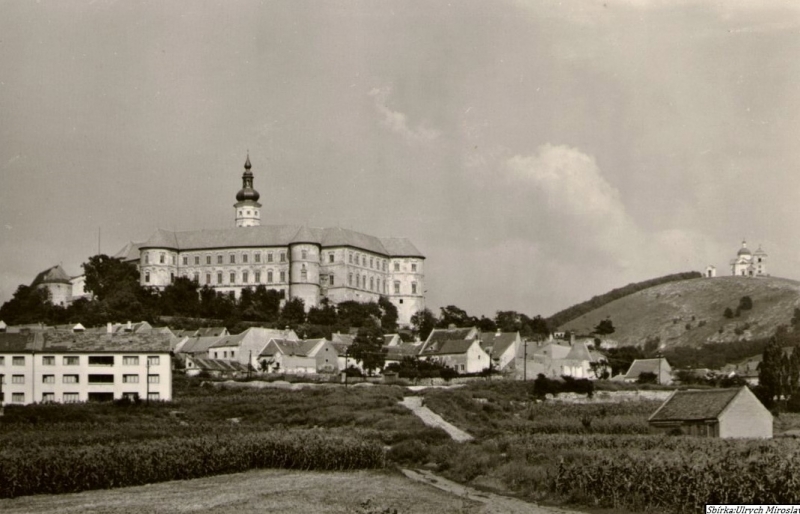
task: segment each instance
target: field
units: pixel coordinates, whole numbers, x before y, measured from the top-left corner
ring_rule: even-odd
[[[180,378],[175,385],[176,401],[169,404],[128,404],[46,405],[8,408],[0,424],[0,497],[102,489],[232,473],[261,468],[363,472],[404,467],[431,469],[446,478],[486,490],[547,504],[647,512],[695,512],[704,502],[800,503],[800,446],[793,438],[768,441],[729,441],[650,435],[646,420],[659,404],[648,401],[583,405],[534,401],[530,382],[478,381],[457,389],[437,389],[422,391],[424,404],[476,438],[472,443],[454,443],[442,430],[425,427],[409,410],[397,404],[410,391],[397,386],[331,387],[293,391],[270,389],[243,390],[200,387],[200,381]],[[776,430],[800,427],[799,416],[783,414],[776,421]]]

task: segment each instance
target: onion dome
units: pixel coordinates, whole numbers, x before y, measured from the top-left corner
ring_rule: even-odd
[[[737,256],[748,255],[752,255],[752,252],[748,249],[746,245],[746,241],[742,241],[742,248],[737,252]]]
[[[237,193],[236,198],[238,202],[247,201],[251,201],[258,202],[260,195],[253,187],[253,174],[251,171],[251,165],[248,153],[244,167],[245,171],[242,176],[243,186],[241,190]]]

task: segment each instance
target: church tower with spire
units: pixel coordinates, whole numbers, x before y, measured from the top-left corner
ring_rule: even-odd
[[[253,188],[253,181],[254,177],[251,171],[251,164],[248,153],[244,166],[245,170],[242,176],[242,189],[237,193],[236,198],[237,202],[234,204],[236,225],[238,227],[260,226],[260,211],[262,206],[258,201],[260,197],[259,193]]]

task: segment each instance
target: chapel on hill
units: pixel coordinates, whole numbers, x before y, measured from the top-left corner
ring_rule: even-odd
[[[424,263],[425,257],[408,239],[379,237],[341,228],[319,228],[297,225],[261,225],[260,193],[254,189],[254,177],[248,155],[234,206],[235,226],[228,229],[184,231],[170,231],[159,229],[144,243],[130,243],[115,256],[138,264],[141,285],[162,289],[179,277],[187,277],[218,291],[239,295],[243,288],[261,285],[280,291],[286,299],[301,298],[307,309],[318,304],[323,297],[335,303],[350,300],[362,302],[377,301],[380,296],[386,296],[398,309],[399,323],[408,325],[412,315],[425,307]]]

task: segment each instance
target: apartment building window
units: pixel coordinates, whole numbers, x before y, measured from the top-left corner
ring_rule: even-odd
[[[150,282],[150,272],[148,271],[149,272],[145,272],[145,282],[148,283]]]
[[[4,356],[0,356],[0,366],[4,366],[5,364],[5,360]]]
[[[331,252],[328,256],[329,263],[334,263],[335,259],[335,255],[332,253]]]
[[[208,255],[206,257],[206,264],[209,265],[211,264],[211,257],[212,256]]]
[[[211,282],[211,274],[207,273],[206,276],[206,281],[205,279],[206,284],[210,284]]]
[[[195,272],[192,276],[192,280],[195,282],[199,282],[199,273]]]
[[[157,374],[152,374],[148,375],[148,383],[151,384],[159,384],[160,382],[160,376]]]
[[[282,283],[286,281],[286,273],[285,271],[281,271],[280,274],[280,282]]]
[[[55,375],[43,375],[42,378],[42,383],[45,384],[55,384]]]
[[[236,277],[235,272],[231,272],[230,275],[230,283],[233,284],[235,283],[235,279]]]
[[[63,375],[62,379],[62,383],[67,384],[75,384],[79,383],[79,375],[73,375],[75,374],[71,375]]]
[[[43,356],[42,359],[42,365],[47,366],[54,366],[55,364],[55,356]]]
[[[12,357],[12,365],[15,366],[24,366],[25,364],[25,357],[23,356],[16,356]]]
[[[229,256],[230,260],[230,264],[234,264],[236,263],[236,259],[234,254],[232,254]]]
[[[255,262],[257,263],[261,263],[261,255],[260,253],[256,253],[255,256]]]
[[[137,356],[123,356],[123,365],[128,366],[134,366],[139,365],[139,357]]]
[[[188,265],[188,256],[183,256],[182,259],[183,265]]]
[[[49,393],[43,393],[42,396],[42,403],[51,403],[55,402],[55,394],[51,392]]]
[[[217,275],[217,284],[222,284],[223,281],[223,277],[222,272],[218,272]]]
[[[417,270],[417,265],[416,263],[412,263],[411,266],[411,270],[412,272],[416,272]]]
[[[114,375],[110,374],[88,374],[88,384],[114,384]]]
[[[12,403],[15,403],[20,404],[24,403],[24,393],[12,393]]]
[[[79,394],[77,393],[63,393],[62,398],[64,403],[75,403],[79,402]]]
[[[151,401],[160,401],[160,394],[157,392],[150,392],[152,393],[148,393],[148,400]]]
[[[400,270],[400,264],[397,262],[395,262],[394,265],[394,270],[395,272],[399,272]]]
[[[273,262],[273,252],[272,254],[271,252],[267,254],[267,262]]]
[[[126,374],[124,375],[123,376],[123,383],[132,384],[139,383],[139,375],[133,374]]]
[[[259,271],[255,271],[254,274],[255,281],[256,283],[260,283],[261,281],[261,272]]]
[[[417,294],[417,284],[416,282],[412,282],[411,286],[412,292],[412,294]]]
[[[285,252],[281,252],[280,255],[280,262],[286,262],[286,254]]]
[[[68,366],[75,366],[79,365],[79,357],[77,356],[67,356],[63,357],[63,365]]]
[[[114,365],[114,356],[88,356],[88,362],[89,366],[106,366],[106,367]]]
[[[245,270],[242,274],[242,282],[246,284],[249,280],[249,273],[246,271]]]
[[[218,255],[217,258],[217,263],[219,264],[223,264],[223,257],[222,255]]]
[[[272,271],[268,271],[267,274],[267,281],[268,283],[272,283],[273,281],[273,273]]]
[[[148,356],[148,365],[151,366],[158,366],[160,363],[160,357],[158,356]]]
[[[14,384],[24,384],[25,382],[25,376],[23,375],[12,375],[12,379],[11,383]]]
[[[400,294],[400,283],[399,281],[395,281],[394,284],[394,294]]]
[[[248,254],[243,254],[242,257],[242,262],[246,264],[247,262],[248,264]]]

